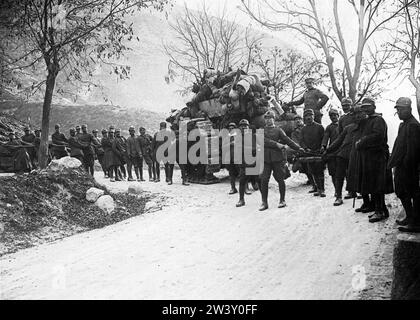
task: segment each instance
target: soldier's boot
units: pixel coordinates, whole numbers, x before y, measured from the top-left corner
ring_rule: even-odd
[[[155,163],[155,171],[156,175],[155,182],[160,182],[160,165],[159,163]]]
[[[363,203],[360,208],[355,209],[355,212],[359,212],[366,213],[374,211],[374,208],[371,201],[369,197],[369,194],[364,194],[366,195],[362,195],[363,199]]]
[[[245,206],[245,202],[244,199],[239,199],[238,204],[237,202],[236,207],[240,207]]]
[[[410,219],[412,215],[413,211],[413,206],[411,198],[407,197],[408,198],[404,198],[400,199],[402,205],[404,209],[406,216],[404,219],[397,219],[396,222],[399,226],[404,226],[409,224],[410,223]]]
[[[153,182],[154,180],[152,167],[150,165],[148,168],[149,182]]]
[[[318,182],[319,180],[319,196],[322,197],[326,197],[325,190],[325,186],[324,188],[325,182],[324,177],[319,177]]]
[[[262,203],[259,209],[259,211],[263,211],[267,209],[268,209],[268,181],[266,180],[262,181],[261,180],[260,189],[262,199]]]
[[[283,208],[287,206],[285,201],[284,200],[280,200],[279,203],[278,208]]]
[[[188,179],[183,178],[185,179],[182,179],[182,185],[187,186],[189,186],[190,185],[187,180]]]
[[[230,177],[231,190],[229,191],[229,195],[231,195],[236,193],[239,191],[236,188],[236,184],[235,177]]]
[[[371,222],[372,223],[381,221],[387,218],[385,213],[383,203],[384,205],[384,201],[381,194],[376,194],[371,196],[374,200],[374,202],[375,212],[370,216],[369,217],[369,222]]]
[[[249,188],[249,185],[248,181],[245,185],[245,194],[249,195],[253,193],[252,192]]]
[[[403,232],[420,233],[420,193],[416,193],[413,198],[413,208],[410,215],[409,220],[407,225],[398,227],[399,231]]]
[[[358,195],[354,192],[349,192],[345,195],[344,199],[350,199],[358,197],[356,196]]]
[[[341,195],[340,197],[336,197],[336,199],[334,203],[332,204],[335,206],[339,206],[343,204],[343,201]]]

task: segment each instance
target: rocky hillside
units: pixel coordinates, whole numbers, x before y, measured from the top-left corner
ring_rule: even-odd
[[[54,131],[54,126],[57,122],[62,126],[62,130],[66,135],[71,127],[83,124],[87,124],[89,129],[98,129],[107,128],[112,125],[128,133],[128,128],[131,124],[137,128],[141,126],[145,127],[148,131],[155,132],[159,127],[159,123],[165,119],[165,115],[151,111],[142,109],[128,109],[117,106],[105,105],[57,105],[52,106],[50,122],[50,133]],[[4,117],[9,125],[13,130],[17,130],[25,124],[17,119],[22,120],[29,124],[32,129],[40,128],[42,115],[42,103],[9,103],[0,105],[0,111],[9,113],[9,115],[3,113]],[[0,135],[2,131],[2,121],[0,122]],[[5,128],[3,131],[9,131]]]

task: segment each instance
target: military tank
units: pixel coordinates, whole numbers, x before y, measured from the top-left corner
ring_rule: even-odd
[[[223,169],[220,159],[210,159],[212,139],[219,139],[211,136],[212,129],[220,130],[227,127],[229,123],[238,124],[241,119],[247,119],[253,129],[264,128],[264,114],[271,109],[276,116],[275,121],[276,125],[282,128],[290,136],[295,127],[296,111],[282,105],[269,94],[270,83],[266,80],[261,80],[257,75],[245,73],[243,70],[229,71],[225,73],[217,72],[212,69],[206,69],[200,83],[194,83],[192,91],[195,95],[182,109],[173,109],[166,121],[179,128],[180,121],[186,121],[188,130],[198,129],[207,142],[207,153],[208,163],[193,165],[189,163],[187,167],[188,180],[192,183],[208,184],[220,182],[213,174]]]

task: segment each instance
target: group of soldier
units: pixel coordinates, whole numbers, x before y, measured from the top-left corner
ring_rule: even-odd
[[[308,178],[307,184],[313,186],[309,192],[315,196],[326,197],[324,172],[327,167],[333,183],[335,192],[334,206],[343,205],[343,199],[363,198],[363,204],[354,211],[368,214],[369,222],[379,222],[389,217],[388,207],[385,203],[385,195],[395,192],[401,201],[406,213],[406,218],[397,221],[400,231],[411,232],[420,232],[420,190],[419,181],[420,159],[420,123],[412,116],[411,99],[404,97],[399,98],[395,105],[396,112],[402,122],[391,154],[390,155],[387,139],[387,125],[381,114],[377,113],[374,98],[364,98],[360,103],[354,104],[350,98],[342,98],[341,105],[344,114],[340,117],[340,112],[332,107],[329,111],[330,123],[325,129],[321,124],[322,115],[320,110],[329,98],[313,86],[313,79],[307,79],[308,89],[301,100],[287,104],[286,106],[304,104],[303,120],[298,114],[295,118],[296,127],[289,138],[282,129],[274,125],[274,114],[271,110],[265,114],[264,141],[264,168],[259,176],[246,176],[244,169],[245,165],[230,166],[231,188],[229,194],[234,194],[238,192],[235,186],[235,179],[239,177],[240,186],[238,208],[245,205],[244,194],[249,194],[248,181],[252,180],[254,189],[260,189],[262,201],[260,211],[268,209],[268,182],[272,173],[278,184],[280,196],[278,208],[284,208],[286,204],[285,199],[286,189],[284,180],[291,176],[287,166],[288,156],[286,145],[292,150],[294,166],[301,172],[306,174]],[[243,119],[238,123],[242,131],[249,128],[248,120]],[[347,196],[342,196],[344,180],[346,180]],[[230,123],[229,130],[235,128],[235,123]]]
[[[156,158],[156,152],[158,148],[165,140],[156,138],[165,130],[169,130],[166,122],[160,122],[160,131],[155,133],[153,137],[147,133],[145,127],[140,127],[138,136],[135,128],[131,125],[128,130],[129,137],[125,137],[121,134],[121,130],[110,125],[109,129],[101,129],[102,137],[98,136],[99,131],[95,129],[89,134],[87,125],[77,126],[69,131],[70,135],[67,139],[64,134],[60,132],[60,126],[55,124],[55,131],[52,135],[52,147],[51,149],[52,157],[58,159],[68,155],[81,161],[87,172],[94,176],[94,162],[96,158],[102,167],[105,178],[109,178],[111,182],[127,180],[128,181],[145,181],[143,174],[143,162],[145,162],[148,168],[148,176],[150,182],[160,182],[160,163]],[[168,161],[164,164],[166,181],[169,185],[173,184],[173,173],[175,164]],[[184,167],[181,163],[180,166],[182,173],[182,185],[189,185],[186,179]],[[133,169],[136,178],[133,178]]]

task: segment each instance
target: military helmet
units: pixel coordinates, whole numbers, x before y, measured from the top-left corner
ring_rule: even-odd
[[[332,107],[329,111],[329,115],[334,114],[339,115],[339,111],[337,109],[333,108]]]
[[[352,99],[347,97],[343,98],[341,101],[341,105],[352,105],[353,103]]]
[[[398,107],[411,107],[412,102],[410,98],[406,97],[401,97],[396,101],[395,108]]]
[[[236,124],[233,122],[232,122],[228,124],[228,127],[232,127],[236,128]]]
[[[375,102],[373,98],[366,97],[368,98],[364,98],[362,101],[362,106],[361,104],[362,108],[364,106],[375,106]]]
[[[303,114],[304,116],[309,115],[314,115],[314,113],[313,109],[305,109]]]
[[[275,115],[273,111],[268,111],[264,114],[264,118],[273,118],[274,120],[275,116]]]

